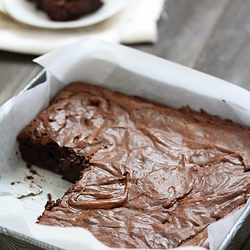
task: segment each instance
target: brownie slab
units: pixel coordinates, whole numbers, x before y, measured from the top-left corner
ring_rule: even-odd
[[[100,87],[81,82],[77,82],[69,85],[56,95],[48,108],[41,112],[17,137],[23,158],[29,164],[37,165],[54,171],[73,183],[62,198],[47,203],[44,212],[38,219],[38,223],[55,226],[78,226],[88,229],[101,241],[110,247],[133,248],[170,248],[187,245],[207,246],[207,226],[212,223],[229,215],[244,205],[249,197],[250,177],[249,169],[250,129],[205,113],[192,111],[187,107],[177,110],[137,97],[129,96]]]

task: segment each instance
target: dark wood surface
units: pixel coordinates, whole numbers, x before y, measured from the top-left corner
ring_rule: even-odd
[[[132,47],[187,66],[204,72],[223,79],[237,85],[250,90],[250,0],[168,0],[164,11],[158,24],[159,36],[158,42],[154,44],[150,44],[128,45]],[[39,66],[31,61],[37,56],[0,51],[0,105],[14,95],[18,94],[41,69]]]

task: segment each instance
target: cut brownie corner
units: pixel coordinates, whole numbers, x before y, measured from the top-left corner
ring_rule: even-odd
[[[62,179],[66,180],[72,183],[74,183],[78,180],[80,176],[82,171],[88,166],[88,162],[83,155],[77,155],[73,150],[66,147],[61,147],[55,142],[51,142],[45,145],[37,144],[33,144],[29,141],[23,142],[22,137],[24,131],[18,135],[17,139],[19,142],[19,147],[22,157],[22,159],[30,165],[34,165],[45,169],[50,170],[62,176]]]

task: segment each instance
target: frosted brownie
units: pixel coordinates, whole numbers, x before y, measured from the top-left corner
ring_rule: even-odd
[[[100,0],[69,0],[65,1],[59,0],[29,0],[27,1],[34,2],[35,2],[37,9],[44,11],[52,21],[69,21],[77,19],[85,15],[90,14],[98,10],[104,3]]]
[[[205,113],[192,111],[187,107],[177,110],[140,98],[113,92],[101,87],[78,82],[69,85],[55,96],[49,107],[40,113],[17,137],[23,158],[27,163],[46,168],[60,174],[66,179],[74,183],[61,199],[47,202],[44,213],[38,218],[38,223],[48,225],[65,227],[78,226],[88,229],[101,241],[110,247],[133,248],[169,248],[186,245],[207,246],[207,225],[231,214],[245,204],[249,196],[250,178],[250,129]]]

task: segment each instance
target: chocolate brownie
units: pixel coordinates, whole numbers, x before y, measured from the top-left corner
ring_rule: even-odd
[[[59,0],[28,0],[35,2],[38,9],[45,11],[48,16],[51,20],[58,21],[68,21],[77,19],[87,14],[93,13],[94,12],[98,10],[103,4],[104,3],[100,0],[63,0],[65,1]]]
[[[107,246],[119,248],[172,248],[186,245],[207,246],[207,229],[208,225],[231,214],[244,205],[249,197],[250,179],[250,128],[226,120],[222,120],[203,111],[199,112],[192,111],[187,107],[178,110],[137,97],[129,96],[96,86],[78,82],[69,85],[57,94],[49,106],[36,117],[17,137],[20,144],[20,150],[25,161],[51,170],[63,175],[65,179],[75,182],[62,198],[47,203],[45,210],[36,223],[48,225],[66,227],[76,226],[86,228]]]

